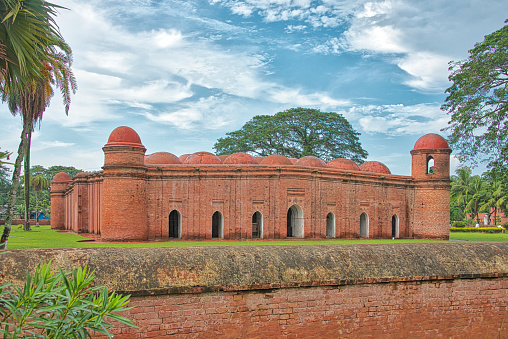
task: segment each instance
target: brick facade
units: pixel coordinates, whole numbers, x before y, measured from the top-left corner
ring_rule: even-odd
[[[386,166],[377,162],[368,162],[353,170],[328,167],[319,159],[300,159],[293,165],[287,158],[280,156],[268,157],[259,164],[241,163],[242,158],[222,160],[206,152],[194,153],[182,164],[176,156],[167,157],[171,163],[154,164],[145,162],[145,149],[135,131],[127,127],[120,127],[113,131],[104,149],[105,160],[102,172],[80,174],[72,181],[52,182],[52,212],[56,219],[53,228],[100,234],[103,240],[114,241],[150,240],[176,238],[185,239],[250,239],[258,237],[265,239],[306,238],[389,238],[394,237],[447,239],[449,223],[449,157],[451,151],[443,137],[430,134],[419,139],[412,153],[412,176],[392,175]],[[62,208],[65,218],[61,221]]]

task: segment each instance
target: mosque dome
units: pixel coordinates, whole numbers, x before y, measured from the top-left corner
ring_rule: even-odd
[[[429,133],[419,138],[416,142],[413,149],[449,149],[449,146],[445,138],[437,134],[431,133]]]
[[[391,173],[388,167],[382,163],[377,161],[367,161],[369,162],[365,162],[359,166],[360,171],[368,172],[384,174],[391,174]]]
[[[186,159],[192,154],[182,154],[184,155],[180,155],[179,158],[183,164],[184,162],[185,164]]]
[[[238,152],[240,153],[236,153],[229,155],[224,161],[223,159],[223,164],[258,164],[258,163],[255,158],[251,155],[246,153],[244,153]]]
[[[347,170],[360,171],[360,169],[358,165],[353,161],[349,159],[343,158],[337,158],[327,163],[327,168],[332,168],[336,169]]]
[[[72,180],[69,174],[65,172],[60,172],[56,174],[52,180],[52,182],[68,182],[72,181]]]
[[[154,166],[158,165],[177,164],[182,164],[181,160],[176,156],[171,153],[167,152],[158,152],[151,154],[145,158],[145,164]]]
[[[218,155],[218,157],[223,163],[224,161],[229,155],[230,154],[228,154],[221,154],[223,155]]]
[[[282,155],[278,155],[276,154],[274,155],[270,155],[266,157],[262,160],[260,164],[267,165],[293,165],[291,161],[286,157]]]
[[[217,156],[209,152],[197,152],[192,154],[186,159],[184,163],[187,164],[221,164],[222,162]]]
[[[294,164],[296,166],[316,167],[326,167],[326,163],[322,160],[314,156],[306,156],[297,160]]]
[[[260,156],[256,156],[254,157],[258,164],[260,164],[265,157]]]
[[[125,126],[120,126],[113,130],[110,135],[107,143],[104,147],[115,146],[125,146],[140,147],[144,147],[141,142],[140,138],[136,131],[129,127]]]

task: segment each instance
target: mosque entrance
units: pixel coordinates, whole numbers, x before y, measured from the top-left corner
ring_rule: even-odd
[[[262,238],[262,216],[260,212],[255,212],[252,217],[252,238]]]
[[[169,215],[169,238],[179,238],[180,236],[179,232],[180,224],[180,214],[177,210],[173,210]]]
[[[368,238],[369,234],[369,223],[368,216],[365,212],[361,214],[360,219],[360,237],[364,238]]]
[[[304,238],[303,210],[297,205],[293,205],[288,209],[287,218],[287,237]]]
[[[393,215],[392,218],[392,238],[398,238],[399,236],[399,219],[397,215]]]
[[[222,229],[223,225],[222,214],[218,211],[217,211],[213,214],[212,219],[212,238],[222,238]]]
[[[335,217],[333,213],[331,212],[327,214],[326,221],[326,237],[329,238],[335,238]]]

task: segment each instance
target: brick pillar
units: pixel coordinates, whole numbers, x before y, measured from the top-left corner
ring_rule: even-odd
[[[427,134],[419,139],[416,143],[414,148],[411,152],[412,158],[412,177],[415,187],[413,213],[412,217],[414,237],[419,238],[448,239],[449,235],[450,213],[450,186],[449,168],[451,151],[445,139],[438,135],[434,134]]]
[[[103,179],[103,190],[101,232],[102,239],[110,241],[140,241],[148,239],[147,205],[147,192],[146,175],[147,169],[144,164],[145,147],[141,144],[141,140],[135,131],[128,127],[122,126],[112,132],[107,143],[103,149],[105,156]]]
[[[51,224],[51,229],[65,229],[65,194],[64,196],[65,191],[69,186],[72,182],[70,175],[64,172],[58,172],[55,176],[51,182],[50,190],[51,210],[51,216],[50,220]]]

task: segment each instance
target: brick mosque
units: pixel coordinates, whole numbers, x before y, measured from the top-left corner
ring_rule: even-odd
[[[122,125],[113,131],[103,149],[105,156],[103,170],[90,173],[81,172],[73,178],[63,172],[57,174],[51,182],[51,228],[96,234],[104,241],[149,241],[175,239],[202,240],[218,238],[225,239],[415,238],[448,239],[449,227],[449,196],[450,190],[449,167],[451,149],[444,138],[436,134],[427,134],[418,139],[410,153],[412,158],[411,176],[393,175],[384,164],[374,161],[365,162],[359,166],[351,160],[340,158],[327,163],[315,157],[309,156],[298,159],[289,159],[280,155],[272,155],[262,158],[240,153],[219,157],[206,151],[178,157],[170,153],[162,152],[145,155],[146,150],[138,134],[131,128]]]

